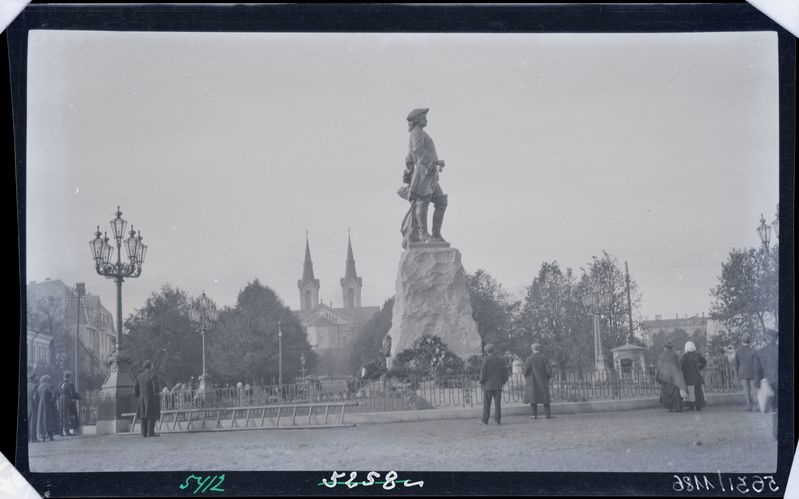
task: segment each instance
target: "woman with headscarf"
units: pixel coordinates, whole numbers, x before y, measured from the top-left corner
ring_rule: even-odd
[[[525,377],[525,385],[524,402],[530,404],[532,413],[530,419],[537,419],[537,404],[542,403],[544,406],[546,419],[551,419],[555,417],[551,415],[551,400],[549,390],[549,381],[552,375],[551,368],[549,364],[549,360],[541,353],[541,345],[538,343],[531,344],[532,354],[526,361],[523,368],[523,373]]]
[[[686,352],[680,360],[680,366],[685,380],[687,393],[686,402],[687,407],[691,410],[700,411],[705,404],[704,394],[702,386],[704,382],[701,372],[705,367],[707,363],[706,359],[700,354],[696,352],[696,347],[693,342],[687,341],[684,348]]]
[[[56,403],[56,398],[55,389],[50,380],[50,375],[43,375],[40,379],[40,383],[38,388],[39,402],[37,417],[37,432],[42,440],[49,439],[50,441],[54,440],[53,435],[59,431],[59,415]]]
[[[673,351],[673,347],[670,342],[664,345],[664,351],[660,356],[658,362],[656,376],[656,381],[661,385],[660,404],[666,408],[671,412],[682,412],[682,399],[687,396],[686,386],[684,377],[679,365],[679,360],[677,356]]]

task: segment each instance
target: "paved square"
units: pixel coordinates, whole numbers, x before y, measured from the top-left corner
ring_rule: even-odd
[[[553,420],[531,420],[524,416],[504,417],[502,426],[483,426],[476,420],[444,420],[383,424],[366,424],[351,428],[288,430],[247,430],[206,433],[165,434],[158,438],[146,439],[136,436],[89,436],[32,444],[30,448],[31,470],[35,472],[166,471],[341,470],[388,469],[407,471],[599,471],[622,472],[726,472],[771,473],[777,469],[777,445],[771,434],[771,414],[746,412],[738,405],[707,406],[702,412],[671,413],[662,408],[620,412],[559,415]]]

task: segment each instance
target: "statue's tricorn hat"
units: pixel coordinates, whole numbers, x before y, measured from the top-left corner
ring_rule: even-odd
[[[422,116],[426,115],[426,114],[429,110],[429,108],[418,108],[413,110],[409,113],[407,117],[407,121],[415,121]]]

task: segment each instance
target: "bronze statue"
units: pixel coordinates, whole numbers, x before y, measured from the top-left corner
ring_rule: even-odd
[[[427,124],[426,115],[430,108],[420,108],[412,110],[407,117],[410,132],[409,151],[406,157],[406,168],[402,175],[404,184],[398,191],[399,195],[411,202],[411,206],[403,221],[401,230],[403,234],[403,248],[408,248],[411,242],[446,242],[441,235],[441,229],[448,196],[444,194],[439,184],[439,175],[446,163],[438,158],[433,141],[423,129]],[[432,234],[428,232],[427,217],[428,207],[431,202],[435,205],[432,220]]]

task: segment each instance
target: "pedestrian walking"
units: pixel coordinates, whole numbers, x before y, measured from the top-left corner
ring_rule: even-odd
[[[28,422],[29,442],[38,442],[37,435],[37,422],[39,398],[38,390],[38,386],[35,373],[31,373],[28,378],[27,389]]]
[[[706,405],[703,390],[704,380],[701,372],[706,367],[707,363],[706,359],[696,351],[696,345],[691,341],[687,341],[684,348],[686,352],[680,360],[680,366],[685,380],[687,396],[686,399],[686,405],[689,410],[699,411]]]
[[[40,379],[38,390],[39,403],[37,414],[37,432],[40,439],[54,441],[53,435],[59,431],[59,419],[56,398],[55,388],[51,382],[50,376],[45,374]]]
[[[489,420],[491,403],[492,399],[494,400],[495,414],[494,418],[497,425],[501,425],[501,398],[503,386],[508,379],[508,375],[504,360],[498,356],[494,354],[494,346],[491,344],[487,344],[484,349],[487,354],[483,362],[481,370],[480,382],[483,393],[483,412],[481,423],[487,425]]]
[[[80,395],[78,394],[72,381],[72,376],[71,371],[64,371],[62,381],[59,387],[58,396],[58,404],[60,416],[61,428],[61,434],[64,436],[73,436],[72,430],[74,430],[76,435],[79,426],[77,408],[75,401],[81,399]]]
[[[744,333],[742,337],[742,344],[735,352],[734,364],[740,381],[742,386],[746,405],[746,412],[752,412],[756,406],[755,397],[757,386],[756,387],[758,376],[756,362],[756,352],[751,346],[751,337],[749,333]]]
[[[134,389],[134,394],[138,399],[138,404],[136,416],[141,422],[141,429],[142,437],[156,437],[161,436],[154,431],[156,421],[160,416],[159,383],[150,360],[145,360],[142,366],[143,370],[137,377]]]
[[[541,346],[538,342],[531,345],[532,354],[526,360],[523,367],[523,372],[525,379],[525,383],[524,402],[530,404],[531,408],[531,419],[537,419],[538,414],[537,409],[537,404],[543,404],[545,412],[545,419],[551,419],[555,417],[551,415],[551,400],[549,390],[549,382],[552,375],[551,367],[548,359],[545,355],[541,353]]]
[[[659,357],[656,374],[656,380],[661,386],[661,391],[659,400],[660,404],[671,412],[682,412],[682,399],[687,396],[685,380],[682,372],[679,366],[679,360],[677,356],[673,351],[673,345],[668,341],[664,346],[664,350]]]

